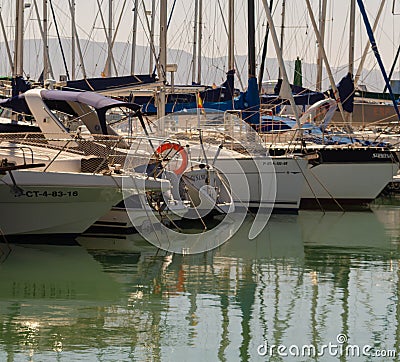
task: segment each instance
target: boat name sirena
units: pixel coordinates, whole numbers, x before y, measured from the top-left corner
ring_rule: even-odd
[[[392,158],[391,154],[389,153],[373,153],[372,158],[388,158],[388,159]]]

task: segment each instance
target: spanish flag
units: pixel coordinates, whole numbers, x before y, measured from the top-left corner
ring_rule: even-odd
[[[205,114],[205,109],[204,111],[203,103],[202,99],[200,95],[200,92],[198,92],[197,95],[197,108],[200,109],[201,113],[204,114]]]

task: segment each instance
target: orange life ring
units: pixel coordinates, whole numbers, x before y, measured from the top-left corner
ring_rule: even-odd
[[[180,154],[182,161],[180,167],[173,171],[176,175],[180,175],[186,170],[188,163],[188,155],[184,148],[184,147],[177,143],[169,142],[165,142],[158,146],[157,150],[156,148],[156,153],[160,155],[166,151],[173,150]]]

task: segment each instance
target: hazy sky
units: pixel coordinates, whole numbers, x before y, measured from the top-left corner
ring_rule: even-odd
[[[315,37],[307,10],[305,0],[286,0],[286,13],[284,51],[284,59],[293,60],[298,56],[306,62],[315,63],[317,51]],[[350,0],[328,0],[325,47],[332,67],[346,68],[348,60],[349,18]],[[227,56],[227,37],[222,18],[227,19],[227,0],[203,0],[203,36],[202,51],[205,56],[216,58]],[[387,0],[376,34],[379,49],[387,69],[391,66],[396,50],[400,43],[400,0]],[[192,52],[193,42],[194,0],[176,0],[168,35],[168,47]],[[105,63],[107,45],[101,19],[99,14],[97,0],[76,0],[76,20],[80,39],[96,40],[104,50],[104,57],[95,61]],[[132,12],[134,0],[113,0],[113,21],[115,30],[124,5],[124,10],[116,37],[116,41],[126,43],[126,58],[129,58],[132,38]],[[235,1],[235,54],[243,55],[247,54],[247,1]],[[63,37],[71,37],[71,24],[67,0],[53,0],[54,9],[58,20],[59,31]],[[264,38],[266,19],[261,0],[256,1],[256,40],[257,54],[260,55]],[[151,7],[151,0],[139,0],[139,13],[137,43],[141,45],[148,45],[148,35],[143,6],[149,11]],[[32,7],[25,9],[25,38],[41,38],[34,9],[34,1],[30,0]],[[356,10],[356,41],[355,50],[356,68],[366,41],[366,31],[357,5]],[[9,41],[14,38],[13,23],[15,11],[9,0],[0,0],[3,18],[5,22]],[[381,0],[367,0],[365,5],[369,14],[371,23],[373,23]],[[281,22],[282,0],[275,0],[274,21],[279,35]],[[99,0],[103,10],[104,20],[108,25],[108,0]],[[49,6],[49,37],[56,37],[56,33]],[[374,57],[370,54],[364,68],[371,69],[376,67]],[[318,18],[319,0],[311,0],[316,18]],[[271,41],[268,48],[268,57],[275,58],[275,51]],[[7,67],[7,58],[3,49],[0,69]],[[43,52],[39,47],[30,51],[36,52],[39,63]],[[36,0],[39,8],[40,16],[42,16],[42,0]],[[215,67],[215,72],[221,71],[219,63],[208,67]],[[168,58],[169,62],[179,63],[178,55],[173,59]],[[155,28],[157,44],[159,25],[157,21]],[[168,0],[169,12],[175,0]],[[120,73],[129,72],[125,65]],[[275,78],[275,74],[267,74],[266,77]],[[54,64],[55,69],[61,68],[61,64]],[[159,10],[159,0],[156,6],[156,15]],[[392,15],[392,6],[398,15]],[[147,69],[148,65],[143,63],[143,68]],[[70,59],[70,49],[67,55]],[[210,72],[212,69],[203,70]]]

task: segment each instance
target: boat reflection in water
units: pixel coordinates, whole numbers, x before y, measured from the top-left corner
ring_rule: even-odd
[[[64,246],[14,245],[0,244],[0,254],[1,258],[0,273],[0,360],[36,360],[37,354],[39,360],[56,360],[56,355],[65,349],[64,343],[68,345],[68,349],[76,348],[80,345],[81,333],[85,333],[85,329],[92,329],[89,325],[103,324],[99,319],[98,308],[102,308],[118,301],[121,295],[121,286],[107,274],[103,272],[102,267],[82,248],[78,246]]]
[[[271,345],[319,345],[337,342],[336,337],[340,332],[351,338],[351,343],[362,346],[368,344],[381,349],[391,349],[400,344],[400,309],[397,305],[397,296],[400,285],[398,240],[400,234],[386,217],[388,211],[397,225],[400,209],[382,207],[373,212],[341,213],[302,212],[298,215],[273,215],[265,229],[255,240],[249,241],[247,237],[251,222],[249,217],[231,240],[213,251],[194,255],[172,255],[145,244],[133,243],[126,236],[124,243],[110,238],[81,240],[82,248],[14,248],[0,267],[1,306],[0,323],[0,360],[24,359],[28,355],[34,360],[61,358],[68,360],[84,359],[119,360],[253,360],[260,358],[257,348],[266,341]],[[49,286],[54,292],[40,296],[41,285]]]
[[[332,249],[341,250],[347,254],[354,252],[356,254],[371,254],[375,252],[379,254],[392,251],[396,246],[392,241],[387,231],[388,225],[384,225],[385,215],[390,211],[387,209],[374,209],[374,211],[350,212],[345,213],[339,212],[332,212],[324,213],[302,211],[298,217],[298,222],[302,230],[302,238],[306,248]],[[397,216],[400,210],[396,210]]]

